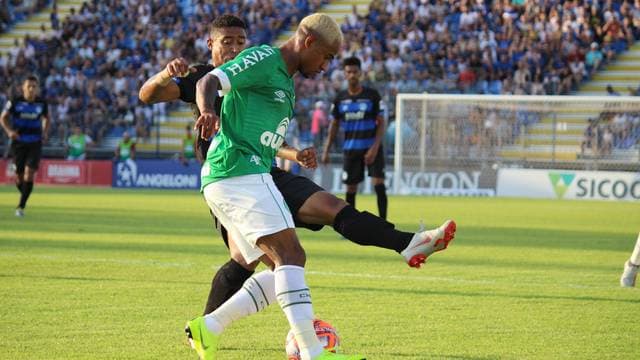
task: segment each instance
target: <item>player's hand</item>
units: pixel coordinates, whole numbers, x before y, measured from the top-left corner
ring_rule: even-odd
[[[192,67],[190,69],[188,62],[183,58],[179,57],[171,61],[167,64],[165,68],[167,73],[170,77],[186,77],[190,72],[194,72],[197,70]]]
[[[48,138],[49,138],[48,134],[44,133],[42,136],[42,143],[45,144],[48,142]]]
[[[324,150],[322,156],[321,161],[323,164],[327,164],[329,161],[329,155],[327,150]]]
[[[296,160],[298,164],[304,168],[309,169],[313,169],[317,168],[317,156],[315,148],[311,147],[298,151],[296,154]]]
[[[201,138],[207,140],[216,132],[219,127],[219,122],[220,120],[218,116],[213,113],[209,112],[203,112],[198,118],[194,126],[194,130],[200,129],[200,134]]]
[[[8,134],[9,138],[13,140],[17,140],[19,137],[19,136],[18,132],[11,130]]]
[[[364,156],[364,161],[366,165],[371,165],[375,160],[378,150],[377,148],[375,149],[372,147],[368,149]]]

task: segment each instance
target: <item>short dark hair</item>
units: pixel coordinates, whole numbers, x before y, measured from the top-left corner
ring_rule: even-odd
[[[39,80],[37,76],[33,75],[29,75],[24,79],[23,84],[28,81],[33,81],[39,84]]]
[[[343,67],[350,66],[357,66],[359,70],[360,68],[361,70],[361,62],[359,58],[355,57],[350,57],[343,60]]]
[[[236,27],[243,28],[241,29],[247,30],[247,26],[243,20],[238,17],[234,15],[228,14],[224,14],[214,19],[212,22],[211,21],[209,32],[212,33],[217,29],[223,28]]]

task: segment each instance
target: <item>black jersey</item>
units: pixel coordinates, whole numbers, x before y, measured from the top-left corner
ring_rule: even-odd
[[[196,72],[191,72],[186,77],[178,78],[174,78],[180,90],[180,98],[181,100],[190,104],[195,118],[196,120],[200,115],[200,113],[196,103],[196,83],[199,80],[215,68],[212,64],[196,64],[190,65],[190,68],[195,68]],[[202,139],[198,134],[196,150],[199,160],[203,161],[206,157],[207,152],[210,144],[209,140]],[[216,97],[215,104],[215,113],[219,116],[221,109],[223,97]]]
[[[13,129],[19,134],[17,141],[24,143],[35,143],[42,140],[42,118],[48,115],[48,107],[46,102],[40,96],[31,102],[27,101],[22,95],[7,102],[4,109],[9,113]]]
[[[378,124],[376,119],[381,112],[381,108],[380,104],[381,98],[379,94],[374,88],[363,87],[362,93],[355,95],[350,95],[347,90],[342,91],[337,94],[332,107],[332,116],[339,121],[344,132],[344,137],[343,150],[348,153],[359,152],[364,152],[370,148],[375,141],[377,128]]]

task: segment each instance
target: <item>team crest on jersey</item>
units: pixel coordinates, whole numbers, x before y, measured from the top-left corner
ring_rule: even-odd
[[[279,123],[275,133],[268,131],[263,132],[260,137],[260,141],[262,145],[273,148],[275,150],[279,149],[284,141],[285,136],[289,125],[290,120],[287,116]]]

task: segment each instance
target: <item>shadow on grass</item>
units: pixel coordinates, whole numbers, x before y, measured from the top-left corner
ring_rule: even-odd
[[[535,300],[565,300],[595,302],[614,302],[634,304],[640,304],[640,299],[621,299],[590,296],[568,296],[554,295],[532,294],[521,295],[517,294],[497,294],[493,292],[474,292],[452,291],[409,290],[407,289],[397,289],[361,287],[333,287],[317,285],[313,289],[322,289],[343,291],[346,290],[350,291],[371,292],[369,293],[383,292],[387,293],[391,291],[395,293],[403,294],[420,295],[456,296],[461,297],[475,297],[516,299]]]
[[[206,284],[206,282],[198,281],[192,281],[180,279],[181,280],[156,280],[144,278],[137,279],[127,278],[129,279],[116,278],[96,277],[74,276],[63,276],[41,275],[4,274],[0,274],[0,278],[14,278],[37,279],[51,280],[70,281],[97,282],[111,282],[134,283],[148,283],[169,284],[173,283],[182,284],[198,284],[196,285]]]

